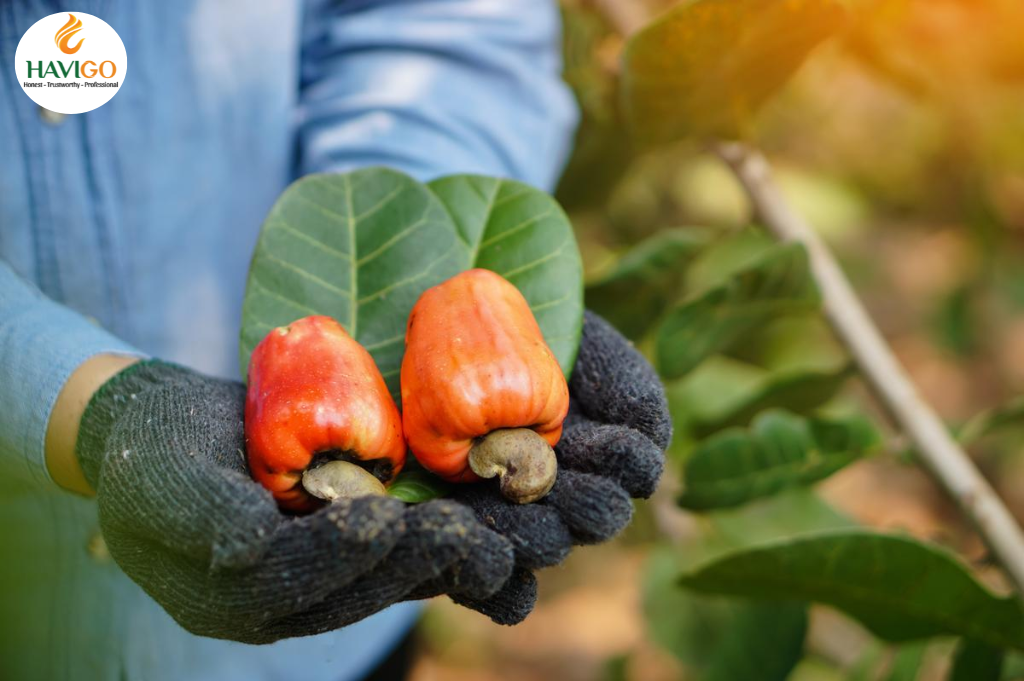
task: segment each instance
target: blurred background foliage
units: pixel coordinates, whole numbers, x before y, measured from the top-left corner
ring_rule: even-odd
[[[638,504],[634,525],[615,543],[576,551],[565,565],[541,573],[541,603],[525,624],[507,630],[439,599],[432,604],[422,627],[423,648],[414,679],[433,679],[686,679],[903,680],[1024,678],[1024,658],[941,637],[915,643],[888,643],[830,607],[792,602],[750,601],[689,591],[677,585],[679,574],[730,549],[818,530],[872,528],[926,540],[954,549],[976,578],[998,593],[1007,591],[977,537],[876,411],[816,309],[800,253],[787,252],[756,228],[742,191],[726,168],[693,139],[642,147],[631,141],[619,97],[625,33],[678,4],[663,0],[564,0],[566,76],[584,112],[576,149],[557,194],[575,225],[588,272],[587,304],[608,315],[657,365],[666,378],[676,429],[669,468],[653,502]],[[883,332],[927,399],[949,423],[1014,513],[1024,519],[1024,403],[1014,398],[1024,393],[1024,34],[1024,4],[1017,0],[846,0],[847,20],[836,36],[822,44],[740,132],[768,153],[786,195],[832,246]],[[735,438],[798,440],[817,455],[799,479],[774,479],[710,510],[703,508],[698,483],[717,484],[714,462],[736,451]],[[712,343],[690,333],[694,318],[717,329]],[[691,312],[675,326],[668,318],[682,305]]]

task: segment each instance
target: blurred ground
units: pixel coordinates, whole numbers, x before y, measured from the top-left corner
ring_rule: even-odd
[[[868,20],[819,50],[762,115],[752,136],[769,153],[791,198],[833,245],[881,327],[926,398],[954,425],[1024,392],[1024,72],[1024,5],[1004,0],[885,0],[869,4]],[[658,543],[686,536],[692,524],[665,493],[657,512],[641,503],[634,528],[614,544],[577,550],[564,565],[541,573],[541,603],[524,624],[506,629],[442,599],[432,603],[422,627],[423,652],[415,668],[414,681],[639,679],[646,681],[685,678],[682,666],[648,637],[641,607],[641,577],[645,558]],[[602,15],[627,26],[661,2],[567,0],[567,73],[587,114],[577,157],[559,194],[572,214],[588,267],[659,229],[685,225],[740,226],[749,218],[744,200],[728,174],[688,144],[640,154],[624,146],[609,97],[621,42]],[[868,526],[906,531],[956,547],[989,578],[983,547],[924,473],[894,457],[862,460],[818,487],[836,507]],[[831,612],[815,609],[809,647],[812,653],[792,677],[801,680],[842,678],[833,670],[849,667],[870,643],[857,626]],[[1013,425],[975,444],[971,453],[1019,518],[1024,518],[1024,458],[1019,454],[1024,430]],[[947,662],[930,653],[918,679],[941,679]],[[679,472],[668,470],[667,486]]]

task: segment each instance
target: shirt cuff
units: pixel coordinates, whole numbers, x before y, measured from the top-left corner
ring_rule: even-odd
[[[56,486],[47,469],[45,457],[45,438],[49,417],[58,395],[72,372],[90,357],[105,353],[142,357],[140,352],[82,316],[44,296],[5,266],[0,266],[0,469],[6,469],[36,486]]]

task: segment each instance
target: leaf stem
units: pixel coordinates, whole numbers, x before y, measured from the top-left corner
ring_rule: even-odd
[[[995,492],[929,405],[921,398],[910,379],[872,321],[831,252],[809,225],[787,202],[772,178],[769,164],[759,151],[739,142],[722,142],[715,146],[716,153],[731,168],[746,192],[762,222],[779,240],[800,242],[807,249],[813,273],[822,296],[824,312],[836,334],[850,352],[873,393],[902,431],[913,444],[919,458],[939,484],[949,493],[972,522],[1020,594],[1024,594],[1024,536],[1019,525]]]

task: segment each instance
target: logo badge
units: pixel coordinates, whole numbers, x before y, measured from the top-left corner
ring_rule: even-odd
[[[55,34],[54,41],[63,53],[70,55],[75,54],[80,48],[84,38],[80,39],[74,48],[69,47],[69,40],[82,29],[82,22],[72,14],[69,14],[69,21]]]
[[[22,89],[34,102],[51,111],[64,114],[84,113],[100,107],[116,95],[124,81],[127,71],[127,57],[123,43],[112,27],[98,17],[80,12],[51,14],[35,23],[22,37],[15,53],[15,70]]]

